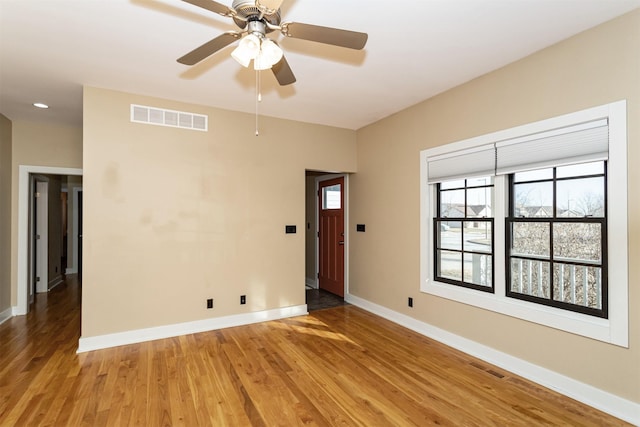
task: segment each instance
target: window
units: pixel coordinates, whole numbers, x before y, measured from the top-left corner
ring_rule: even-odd
[[[626,101],[621,101],[421,151],[421,291],[441,297],[621,346],[628,346],[628,301]]]
[[[334,210],[342,208],[341,203],[341,185],[336,183],[335,185],[323,187],[322,190],[322,209],[327,210]]]
[[[607,317],[606,230],[606,162],[602,161],[512,174],[509,177],[509,215],[506,219],[507,261],[506,267],[507,283],[506,296],[601,317]]]
[[[448,181],[437,184],[437,215],[434,221],[436,279],[443,282],[488,292],[493,292],[493,272],[494,266],[493,245],[494,247],[492,210],[493,190],[492,177]]]

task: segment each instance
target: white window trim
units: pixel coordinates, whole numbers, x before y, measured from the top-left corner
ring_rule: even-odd
[[[564,115],[421,151],[420,156],[420,261],[420,290],[425,293],[445,298],[619,346],[628,348],[628,297],[627,172],[627,117],[626,100],[616,102]],[[590,121],[607,118],[609,122],[609,164],[607,171],[608,210],[607,214],[608,234],[608,281],[609,319],[604,319],[521,300],[505,297],[505,217],[507,202],[507,180],[505,176],[495,176],[495,243],[494,247],[495,265],[495,294],[488,293],[435,281],[434,279],[432,222],[435,214],[435,185],[428,184],[428,171],[427,158],[479,146]]]

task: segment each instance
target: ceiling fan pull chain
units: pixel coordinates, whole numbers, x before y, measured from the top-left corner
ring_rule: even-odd
[[[261,70],[258,70],[257,73],[257,91],[258,89],[257,97],[257,101],[260,102],[262,101],[261,88],[261,73],[260,75]]]
[[[261,100],[260,77],[260,70],[256,70],[256,93],[255,116],[255,137],[259,136],[259,103]]]

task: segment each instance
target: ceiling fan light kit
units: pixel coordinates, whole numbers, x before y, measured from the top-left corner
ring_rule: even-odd
[[[284,56],[282,49],[266,35],[274,31],[279,31],[284,36],[353,49],[363,49],[367,41],[368,35],[364,33],[294,22],[281,22],[280,6],[284,0],[234,0],[231,8],[213,0],[182,0],[188,3],[232,19],[240,31],[228,31],[202,45],[178,59],[178,62],[187,65],[194,65],[239,39],[239,46],[230,55],[244,67],[248,67],[253,59],[255,70],[271,69],[279,84],[284,86],[294,83],[296,79]]]
[[[283,56],[283,52],[281,48],[275,43],[269,39],[264,39],[261,44],[261,51],[259,55],[263,57],[269,65],[268,69],[270,68],[281,60]]]
[[[231,54],[234,59],[244,67],[248,67],[251,60],[255,59],[258,55],[260,53],[261,45],[260,39],[254,35],[248,35],[241,40],[238,46]]]
[[[264,70],[269,69],[283,58],[283,52],[281,48],[271,40],[264,36],[264,23],[257,21],[253,21],[248,23],[249,30],[250,34],[242,38],[237,48],[233,51],[231,55],[238,63],[244,67],[248,67],[252,59],[254,60],[254,70]],[[251,31],[252,27],[256,30]]]

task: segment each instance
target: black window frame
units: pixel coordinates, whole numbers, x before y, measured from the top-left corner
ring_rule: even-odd
[[[471,186],[466,185],[469,179],[464,178],[464,187],[449,188],[441,190],[441,183],[437,183],[436,188],[436,206],[437,212],[433,219],[433,245],[434,269],[433,267],[434,280],[440,282],[485,292],[495,294],[495,224],[494,217],[467,217],[468,208],[467,195],[469,189],[489,188],[495,193],[495,186],[493,182],[487,185]],[[480,252],[465,250],[463,242],[460,250],[441,248],[439,244],[440,238],[441,223],[458,221],[462,223],[461,230],[462,235],[461,238],[464,243],[464,222],[486,222],[490,224],[491,230],[491,252]],[[490,255],[491,259],[491,286],[484,286],[464,281],[464,254],[469,254]],[[444,191],[458,191],[463,189],[465,193],[464,200],[464,217],[441,217],[441,192]],[[439,254],[441,250],[460,253],[462,261],[462,280],[456,280],[439,275],[440,269],[440,263]],[[495,208],[492,201],[492,213]]]
[[[604,166],[602,174],[594,174],[563,177],[557,178],[557,167],[541,168],[545,169],[553,169],[552,178],[527,181],[514,182],[515,174],[508,174],[508,209],[505,221],[505,292],[507,297],[602,318],[608,319],[608,247],[607,214],[608,210],[607,175],[608,161],[603,161]],[[601,308],[599,309],[562,301],[554,300],[554,280],[555,272],[554,265],[559,264],[592,267],[597,266],[590,262],[585,263],[554,260],[553,234],[553,225],[562,223],[597,223],[601,225],[601,262],[599,266],[601,270]],[[604,212],[602,217],[557,217],[557,183],[569,180],[595,178],[604,177]],[[511,259],[518,259],[549,262],[549,299],[521,293],[511,290]],[[553,205],[552,209],[553,215],[549,217],[533,217],[515,216],[515,184],[552,182],[553,194],[552,201]],[[512,255],[511,250],[512,244],[512,224],[519,223],[531,223],[536,222],[549,224],[549,258],[521,255]]]

